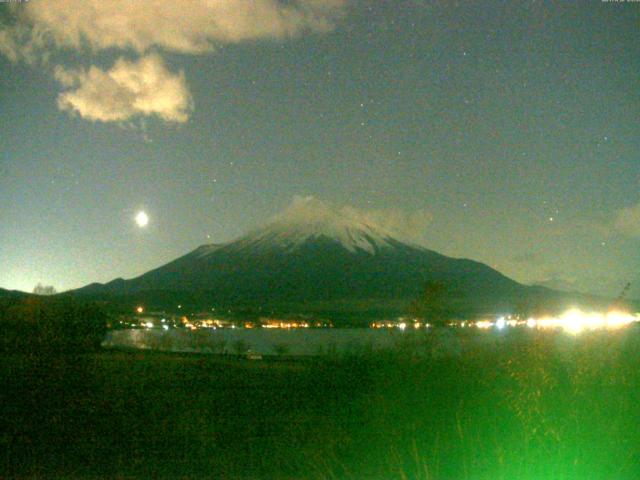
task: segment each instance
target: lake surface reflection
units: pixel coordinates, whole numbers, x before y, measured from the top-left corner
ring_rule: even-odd
[[[371,329],[361,328],[356,329],[201,329],[193,331],[182,329],[138,329],[118,330],[110,331],[102,345],[106,347],[145,349],[151,349],[160,351],[241,354],[249,350],[264,355],[292,355],[296,356],[346,354],[356,354],[401,348],[427,353],[431,355],[440,353],[458,354],[473,344],[494,342],[498,339],[493,335],[478,335],[471,338],[463,337],[450,329],[428,330]]]

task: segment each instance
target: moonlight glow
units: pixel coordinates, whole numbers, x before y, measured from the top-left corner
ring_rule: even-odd
[[[20,84],[20,95],[0,95],[2,138],[0,145],[0,288],[30,291],[40,281],[62,291],[93,283],[96,279],[131,278],[168,260],[169,252],[182,252],[215,239],[228,241],[284,210],[294,196],[312,195],[341,207],[363,210],[423,247],[456,257],[480,260],[520,283],[616,297],[628,281],[632,284],[626,299],[640,298],[638,152],[640,132],[637,74],[640,69],[640,3],[607,1],[573,2],[519,2],[525,9],[494,0],[470,2],[303,0],[144,2],[87,0],[82,2],[31,1],[5,7],[0,4],[0,91],[10,91]],[[140,235],[157,231],[162,241],[146,238],[145,255],[138,255]],[[148,225],[138,224],[135,216],[148,207]],[[51,245],[68,245],[53,255],[42,254]],[[38,259],[37,268],[25,267],[27,258]]]
[[[149,218],[145,211],[141,211],[139,212],[138,212],[135,218],[136,224],[137,222],[138,227],[143,228],[147,226],[149,222]]]

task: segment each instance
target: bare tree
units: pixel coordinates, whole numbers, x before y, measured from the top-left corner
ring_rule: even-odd
[[[287,355],[289,352],[289,346],[285,343],[278,343],[273,345],[273,350],[276,355],[280,357]]]
[[[238,339],[233,343],[233,347],[236,354],[239,355],[244,355],[249,349],[249,345],[244,340],[240,339]]]
[[[450,316],[451,303],[450,288],[445,282],[438,280],[429,280],[424,285],[420,295],[409,305],[409,314],[415,317],[423,319],[433,325],[445,325]]]
[[[57,293],[56,289],[52,286],[46,286],[39,282],[33,289],[33,293],[37,295],[53,295]]]

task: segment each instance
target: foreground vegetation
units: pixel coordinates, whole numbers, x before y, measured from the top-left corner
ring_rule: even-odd
[[[108,320],[107,312],[96,303],[79,301],[65,297],[25,296],[10,298],[0,298],[0,352],[14,352],[31,353],[39,355],[56,352],[85,352],[98,350],[106,332]]]
[[[4,353],[1,364],[0,466],[3,477],[68,478],[122,477],[144,478],[315,479],[448,479],[454,480],[635,479],[640,473],[640,332],[634,328],[614,333],[593,333],[572,337],[562,334],[515,331],[462,354],[444,351],[427,342],[390,352],[301,361],[252,361],[203,355],[183,355],[146,352],[50,353]],[[425,349],[429,354],[417,358],[415,349]]]

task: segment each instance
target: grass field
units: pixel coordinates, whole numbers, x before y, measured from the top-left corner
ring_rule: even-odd
[[[365,479],[503,480],[605,479],[620,480],[640,478],[640,330],[632,328],[614,333],[589,333],[575,337],[557,333],[514,332],[492,344],[460,355],[414,356],[415,349],[298,361],[271,360],[255,361],[200,355],[105,351],[93,354],[36,356],[21,354],[1,355],[0,478],[92,478]]]

